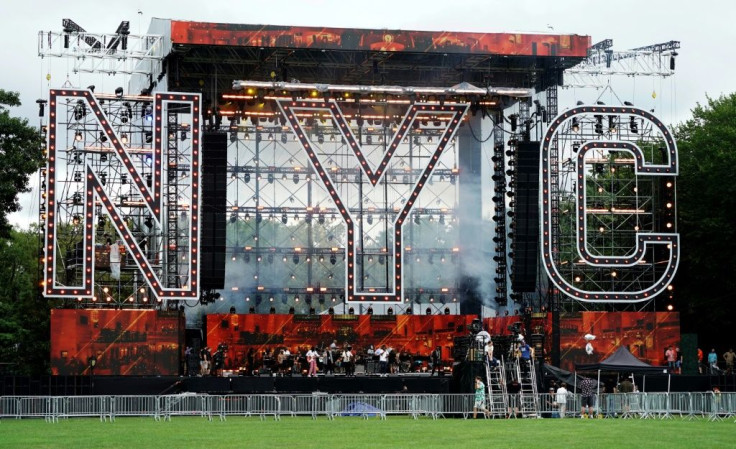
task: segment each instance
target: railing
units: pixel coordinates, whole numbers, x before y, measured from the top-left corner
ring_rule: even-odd
[[[472,415],[474,394],[286,394],[216,395],[190,394],[151,396],[54,396],[40,397],[0,396],[0,419],[43,418],[47,423],[77,417],[94,417],[104,422],[127,416],[150,417],[156,420],[170,421],[172,417],[197,416],[211,421],[215,417],[225,420],[230,416],[238,416],[280,419],[284,416],[307,416],[313,419],[324,417],[330,420],[349,416],[384,419],[391,415],[409,416],[413,418],[468,418]],[[706,393],[638,393],[597,395],[594,410],[597,418],[688,419],[702,418],[712,421],[736,418],[736,393]],[[572,393],[566,396],[566,414],[560,417],[561,406],[556,401],[556,394],[537,394],[539,409],[538,418],[579,417],[580,396]]]

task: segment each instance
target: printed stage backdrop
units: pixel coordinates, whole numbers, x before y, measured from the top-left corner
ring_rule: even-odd
[[[86,310],[55,309],[51,310],[51,359],[52,375],[178,375],[184,335],[184,317],[177,312],[165,312],[146,310],[84,309]],[[97,357],[93,374],[90,369],[89,357]]]
[[[582,312],[574,315],[563,315],[560,320],[561,336],[561,368],[574,372],[575,364],[591,364],[599,362],[610,356],[621,346],[626,346],[634,356],[647,363],[658,366],[665,365],[664,352],[669,345],[678,346],[680,341],[680,328],[679,313],[675,312]],[[592,355],[588,355],[585,350],[586,342],[584,336],[589,333],[597,337],[592,342],[594,351]]]
[[[441,346],[443,359],[448,360],[452,358],[451,353],[454,337],[469,335],[468,326],[476,316],[468,315],[306,315],[272,314],[212,314],[207,316],[207,345],[214,352],[220,343],[228,346],[225,368],[234,368],[245,366],[245,357],[251,347],[260,355],[265,350],[286,347],[293,353],[303,353],[312,346],[328,347],[334,339],[340,347],[351,345],[354,352],[361,354],[371,345],[378,347],[385,345],[399,352],[405,352],[413,356],[427,357],[436,346]]]
[[[511,55],[570,56],[585,57],[590,46],[590,36],[570,35],[501,33],[438,32],[399,30],[379,30],[261,25],[246,25],[179,21],[171,20],[171,37],[174,44],[218,45],[326,49],[336,49],[349,51],[367,50],[397,52],[446,53],[471,53]]]

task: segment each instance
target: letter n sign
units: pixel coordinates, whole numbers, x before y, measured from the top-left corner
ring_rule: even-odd
[[[109,104],[117,100],[113,97],[100,95],[100,100],[89,90],[60,89],[50,91],[46,208],[48,212],[45,220],[44,235],[44,295],[48,297],[89,298],[95,295],[95,221],[99,212],[108,216],[129,256],[149,286],[153,295],[158,298],[185,299],[197,300],[199,296],[199,232],[200,174],[200,96],[195,94],[159,93],[145,99],[153,102],[152,130],[149,136],[152,148],[134,150],[126,146],[126,140],[106,111]],[[75,219],[80,227],[81,240],[76,251],[81,257],[82,276],[76,276],[71,286],[68,279],[57,279],[57,274],[65,262],[57,249],[60,228],[68,224],[60,212],[68,201],[67,197],[70,175],[65,152],[70,153],[58,128],[64,125],[61,116],[68,100],[83,106],[86,115],[88,111],[93,113],[95,130],[99,130],[99,141],[106,143],[93,148],[75,149],[80,155],[77,164],[82,166],[77,183],[83,186],[74,201],[83,204],[83,215]],[[181,220],[186,214],[186,238],[176,237],[177,253],[182,259],[179,270],[186,273],[187,282],[171,288],[162,277],[166,275],[161,268],[161,252],[145,251],[130,222],[120,208],[122,201],[119,193],[109,191],[112,179],[124,179],[131,195],[139,199],[139,206],[152,221],[151,225],[164,230],[167,220]],[[171,103],[173,110],[187,109],[191,114],[190,141],[180,160],[169,160],[165,149],[178,139],[178,133],[167,132],[166,114]],[[186,179],[177,178],[177,185],[185,185],[190,213],[169,217],[166,197],[168,176],[163,176],[170,164],[182,168],[179,173],[186,173]],[[102,153],[107,157],[116,158],[115,171],[101,175],[91,163],[93,157],[100,158]],[[142,174],[144,164],[149,173]],[[143,97],[130,97],[133,102]],[[141,151],[147,154],[141,158]]]

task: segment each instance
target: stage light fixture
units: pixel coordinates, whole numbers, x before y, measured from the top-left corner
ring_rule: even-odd
[[[117,98],[122,98],[123,96],[124,91],[123,87],[117,87],[114,92]]]
[[[129,140],[128,139],[128,135],[125,133],[124,132],[121,136],[121,143],[126,144],[127,144]]]
[[[580,131],[580,126],[579,121],[577,117],[573,117],[572,119],[572,123],[571,127],[573,132],[577,132],[576,133]]]
[[[512,133],[515,133],[517,129],[518,123],[518,116],[517,114],[513,114],[509,116],[510,124]]]
[[[83,139],[82,133],[79,131],[78,130],[75,134],[75,141],[82,141]]]
[[[598,134],[602,134],[603,132],[603,127],[602,123],[603,117],[602,115],[597,115],[595,116],[596,122],[594,128],[596,133]]]

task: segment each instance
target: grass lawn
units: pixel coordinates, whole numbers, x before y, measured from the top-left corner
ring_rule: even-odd
[[[569,419],[479,420],[445,419],[434,421],[427,419],[414,420],[407,417],[389,417],[386,421],[344,417],[331,421],[323,418],[316,420],[304,417],[284,418],[280,421],[238,417],[230,417],[225,423],[216,419],[210,422],[198,417],[174,417],[171,422],[157,422],[150,418],[119,418],[113,423],[103,423],[96,419],[74,418],[51,424],[39,419],[3,420],[0,424],[0,448],[73,448],[77,449],[118,448],[174,449],[216,447],[239,448],[292,448],[297,449],[322,448],[432,448],[459,449],[482,448],[548,448],[583,449],[630,448],[665,449],[707,447],[715,448],[736,447],[736,423],[731,419],[719,422],[709,422],[703,419],[688,421],[677,418],[669,420],[591,420]]]

